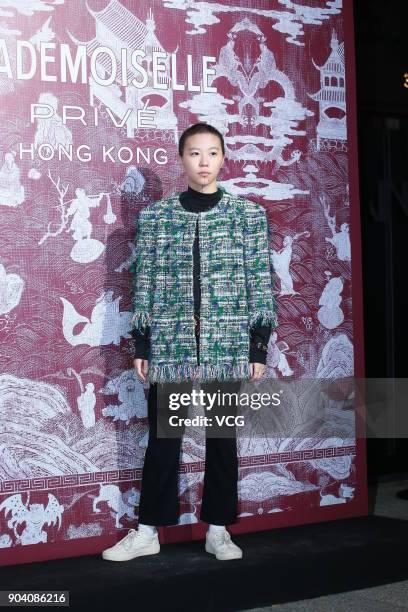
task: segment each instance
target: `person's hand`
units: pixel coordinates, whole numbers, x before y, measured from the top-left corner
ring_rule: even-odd
[[[133,362],[136,374],[139,378],[145,382],[148,371],[148,360],[146,359],[136,358]]]
[[[266,366],[265,364],[255,363],[250,363],[250,378],[249,380],[261,379],[263,376],[266,370]]]

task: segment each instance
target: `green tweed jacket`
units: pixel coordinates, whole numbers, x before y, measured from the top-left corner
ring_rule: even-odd
[[[270,324],[274,327],[278,326],[273,285],[272,253],[270,245],[271,233],[265,210],[261,205],[229,193],[224,189],[220,202],[208,211],[197,213],[186,211],[181,205],[178,194],[157,201],[145,207],[139,215],[135,240],[136,258],[130,269],[133,275],[132,290],[133,313],[132,326],[140,330],[146,325],[150,325],[150,350],[147,380],[151,382],[174,382],[186,380],[242,380],[250,378],[249,361],[250,327],[255,324]],[[193,284],[193,249],[197,219],[199,229],[201,293],[199,350],[200,362],[198,366],[195,332]]]

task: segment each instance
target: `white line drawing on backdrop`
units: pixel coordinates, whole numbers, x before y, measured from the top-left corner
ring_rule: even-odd
[[[327,341],[322,350],[321,355],[316,370],[316,378],[326,378],[331,379],[353,377],[354,369],[354,351],[352,343],[345,333],[339,333]]]
[[[17,207],[25,201],[25,191],[23,186],[20,181],[20,170],[15,161],[16,152],[7,152],[4,157],[4,161],[0,171],[0,206]]]
[[[325,217],[327,221],[330,230],[332,234],[331,238],[325,236],[325,241],[329,242],[335,247],[337,258],[341,261],[351,261],[351,247],[349,229],[349,223],[342,223],[340,227],[340,231],[336,230],[336,215],[330,215],[330,206],[326,201],[325,196],[319,198],[322,205]]]
[[[0,7],[0,17],[14,17],[14,11],[16,11],[22,15],[31,16],[38,11],[54,11],[54,6],[63,5],[65,0],[1,0]],[[11,10],[4,10],[9,9]]]
[[[281,287],[280,290],[279,295],[292,295],[299,294],[299,292],[294,290],[293,285],[293,281],[289,269],[292,256],[292,248],[293,242],[303,236],[310,237],[310,231],[304,231],[293,235],[295,236],[286,235],[283,240],[283,248],[278,251],[272,249],[272,258],[275,271],[279,278]]]
[[[169,9],[186,11],[185,22],[194,26],[193,30],[186,30],[186,34],[196,35],[206,33],[206,27],[220,22],[217,13],[236,13],[240,14],[247,13],[257,15],[274,20],[272,27],[276,31],[286,35],[286,41],[300,46],[306,44],[297,38],[304,35],[303,24],[320,25],[332,15],[340,14],[342,7],[342,0],[327,0],[324,7],[312,7],[295,3],[291,0],[277,0],[289,10],[266,10],[245,6],[240,3],[236,6],[223,3],[198,0],[163,0],[163,5]]]
[[[57,112],[58,108],[58,98],[53,94],[49,92],[44,92],[39,95],[36,113],[37,127],[34,138],[34,147],[36,150],[40,148],[47,149],[51,148],[56,149],[60,146],[68,150],[70,145],[73,143],[72,134],[68,127],[64,124],[62,119]],[[38,115],[44,115],[44,118],[39,118]]]
[[[339,498],[332,494],[322,494],[323,488],[320,492],[321,499],[319,505],[324,506],[343,503],[346,503],[348,499],[353,499],[355,487],[350,486],[344,483],[340,483],[338,490]]]
[[[333,329],[341,324],[344,320],[344,314],[340,306],[342,300],[341,293],[343,290],[344,283],[341,277],[336,277],[330,278],[332,274],[330,271],[325,271],[327,282],[323,290],[319,300],[319,305],[322,307],[317,311],[317,316],[321,324],[328,329]]]
[[[120,191],[125,193],[129,193],[135,196],[139,194],[143,190],[145,183],[145,179],[143,175],[136,166],[130,165],[126,170],[125,176],[120,187]]]
[[[277,378],[276,368],[284,377],[291,376],[294,372],[289,365],[286,354],[289,350],[289,346],[287,342],[283,340],[279,341],[277,339],[277,331],[272,331],[268,344],[267,369],[268,376],[273,375]]]
[[[165,50],[155,34],[155,22],[151,8],[145,23],[140,20],[117,0],[111,0],[105,8],[99,11],[92,10],[86,5],[95,22],[96,33],[94,38],[87,42],[81,42],[68,31],[71,40],[77,45],[85,45],[89,57],[99,47],[108,47],[115,55],[118,67],[116,82],[111,85],[100,85],[90,76],[89,81],[90,106],[95,106],[95,99],[99,101],[119,118],[126,118],[127,137],[132,139],[145,134],[146,128],[139,129],[137,114],[147,108],[154,118],[154,126],[158,130],[172,130],[174,135],[174,143],[177,139],[177,118],[174,112],[173,93],[169,79],[171,55],[167,53],[165,61],[166,73],[159,76],[158,83],[166,84],[167,89],[159,90],[153,87],[153,51],[164,52]],[[131,56],[134,49],[143,50],[146,55],[140,62],[148,74],[148,82],[141,90],[131,85],[132,79],[141,80],[131,63]],[[110,59],[104,54],[97,57],[97,69],[102,78],[111,72]],[[124,87],[121,82],[123,56],[121,52],[122,48],[126,50],[128,85]],[[152,99],[152,104],[148,103]]]
[[[41,28],[29,39],[29,42],[36,46],[39,51],[40,49],[40,42],[51,42],[55,38],[55,34],[50,26],[50,24],[52,17],[50,16],[43,24]]]
[[[319,104],[319,121],[317,125],[317,139],[312,143],[317,151],[325,151],[338,150],[347,151],[347,126],[346,103],[345,72],[344,43],[339,43],[337,35],[333,28],[331,42],[331,52],[325,63],[321,66],[317,66],[313,59],[313,64],[320,73],[321,89],[316,93],[307,95]]]
[[[134,506],[139,504],[140,493],[136,488],[132,487],[123,493],[120,490],[118,486],[113,484],[105,485],[101,483],[100,486],[99,495],[97,496],[88,495],[88,497],[94,497],[93,502],[93,513],[101,513],[101,509],[97,507],[99,503],[106,502],[108,506],[110,513],[115,519],[115,527],[119,529],[123,527],[120,519],[125,516],[132,520],[136,519],[134,512]]]
[[[137,442],[146,435],[146,424],[135,418],[125,431],[118,432],[118,428],[110,419],[98,418],[93,428],[86,428],[75,408],[71,408],[64,385],[72,383],[65,370],[52,373],[58,383],[50,384],[8,374],[0,374],[0,444],[2,451],[0,466],[0,482],[43,477],[44,483],[36,482],[35,490],[48,490],[47,477],[78,474],[94,474],[101,471],[139,468],[146,448]],[[106,375],[100,371],[93,374],[106,379]],[[80,373],[89,374],[89,367]],[[89,445],[90,435],[93,442]]]
[[[127,168],[126,171],[125,176],[118,190],[121,194],[130,194],[134,197],[141,193],[145,185],[145,179],[142,173],[138,169],[137,167],[132,165]],[[120,273],[125,270],[129,270],[131,266],[136,260],[136,246],[134,241],[130,241],[127,243],[130,250],[130,254],[114,271]]]
[[[89,263],[96,260],[102,253],[105,249],[105,245],[100,241],[91,237],[92,227],[90,220],[90,208],[98,208],[104,195],[103,191],[97,195],[88,196],[83,188],[78,188],[74,191],[76,196],[72,201],[66,213],[67,218],[72,217],[70,225],[65,231],[72,232],[72,237],[75,242],[70,253],[70,257],[75,261],[79,263]],[[111,222],[111,214],[116,219],[112,212],[109,197],[108,204],[111,213],[104,216]]]
[[[58,529],[61,529],[61,521],[64,508],[53,494],[48,493],[48,502],[46,507],[44,504],[29,504],[30,494],[28,493],[27,502],[23,503],[21,494],[16,494],[5,499],[0,505],[0,512],[4,510],[6,519],[10,513],[12,515],[7,524],[10,529],[13,529],[16,540],[16,544],[28,545],[29,544],[44,543],[48,541],[48,536],[47,532],[43,530],[44,525],[53,525],[58,522]],[[25,523],[25,527],[20,534],[17,530],[17,527]]]
[[[115,223],[118,218],[113,211],[110,196],[111,194],[107,192],[101,192],[96,195],[87,195],[83,188],[76,188],[75,193],[76,197],[69,201],[65,202],[65,197],[70,185],[61,183],[60,177],[56,180],[53,179],[48,169],[48,176],[58,193],[58,203],[56,207],[60,214],[60,220],[57,228],[54,232],[51,229],[53,222],[48,222],[47,231],[38,242],[38,245],[42,245],[48,238],[57,236],[65,229],[65,233],[72,232],[72,237],[75,243],[71,250],[70,255],[71,259],[76,262],[85,264],[95,261],[105,251],[105,244],[98,240],[90,237],[93,229],[90,219],[90,208],[99,208],[103,197],[106,196],[106,211],[103,217],[104,222],[108,225]],[[72,217],[69,227],[66,229],[70,217]]]
[[[60,176],[56,181],[52,178],[50,170],[48,170],[48,176],[50,180],[56,189],[58,194],[58,204],[54,207],[59,211],[60,215],[60,224],[54,232],[51,229],[52,222],[48,222],[47,231],[44,235],[38,242],[39,246],[43,244],[48,238],[57,236],[63,231],[67,224],[66,205],[71,202],[65,202],[65,196],[69,187],[68,183],[62,185]]]
[[[119,303],[123,296],[119,296],[113,300],[113,290],[108,290],[103,292],[94,305],[90,319],[78,313],[75,309],[74,305],[68,300],[60,296],[63,306],[62,331],[67,342],[73,346],[77,346],[81,344],[86,344],[90,346],[96,346],[112,344],[119,346],[121,337],[130,338],[131,323],[130,323],[132,312],[128,311],[119,312]],[[72,333],[75,327],[79,322],[84,322],[85,324],[82,330],[77,334]]]
[[[293,473],[286,469],[281,470],[276,465],[276,471],[282,473],[275,473],[272,471],[265,471],[258,473],[255,472],[243,477],[239,483],[239,496],[240,500],[247,500],[251,502],[271,501],[271,498],[281,497],[285,497],[316,490],[318,487],[314,484],[297,480]]]
[[[94,390],[94,384],[91,382],[87,383],[85,389],[80,375],[72,368],[68,368],[67,371],[68,376],[74,375],[79,385],[81,393],[77,398],[78,409],[81,416],[82,422],[85,428],[89,428],[95,426],[95,412],[96,398]]]
[[[293,84],[287,76],[277,68],[276,62],[273,52],[267,47],[266,38],[258,26],[246,18],[234,24],[228,33],[228,42],[221,48],[218,61],[214,67],[215,75],[210,77],[211,85],[218,79],[225,77],[236,92],[231,101],[218,94],[200,93],[179,105],[198,116],[200,120],[209,122],[218,127],[225,137],[227,158],[232,161],[248,163],[244,168],[245,176],[222,181],[223,185],[232,192],[241,195],[253,194],[266,200],[279,200],[293,198],[295,194],[308,194],[309,192],[295,189],[293,185],[275,182],[267,177],[256,177],[260,164],[269,163],[269,172],[278,170],[282,166],[293,165],[299,161],[301,154],[298,149],[294,150],[284,159],[283,154],[293,142],[293,137],[305,137],[306,131],[298,129],[299,123],[314,113],[301,105],[296,99]],[[261,94],[263,89],[274,83],[278,84],[283,94],[268,102]],[[251,56],[250,46],[257,49],[257,58]],[[236,46],[239,40],[243,49],[239,57]],[[228,112],[227,108],[237,103],[237,110]],[[260,113],[266,109],[267,114]]]
[[[117,395],[119,404],[110,404],[102,409],[103,416],[114,417],[113,421],[121,420],[126,422],[128,426],[131,419],[135,417],[140,418],[147,418],[147,406],[143,384],[136,378],[134,370],[125,370],[120,375],[115,378],[108,380],[107,384],[98,392],[104,395]]]
[[[1,534],[0,537],[0,548],[6,548],[11,547],[13,543],[11,537],[8,535],[10,534]]]
[[[24,287],[24,281],[18,274],[12,273],[7,273],[5,266],[0,261],[0,315],[8,313],[16,307],[20,302]]]
[[[30,168],[30,169],[27,173],[28,178],[32,179],[33,180],[38,180],[42,175],[40,171],[39,171],[35,168]]]
[[[77,526],[71,523],[68,527],[66,531],[66,535],[68,540],[79,539],[84,538],[101,536],[103,532],[102,526],[98,522],[90,523],[86,523],[82,522],[81,524]]]
[[[194,512],[187,512],[183,513],[179,516],[178,523],[179,525],[197,523],[198,521],[196,514],[197,508],[196,504],[193,504]]]
[[[353,461],[353,456],[349,454],[345,454],[342,456],[333,457],[330,453],[328,456],[321,458],[311,460],[312,467],[316,470],[321,470],[336,480],[343,480],[349,477]],[[329,449],[353,443],[355,443],[355,439],[345,439],[334,437],[327,437],[327,434],[326,437],[318,442],[318,446],[323,449],[327,448]]]

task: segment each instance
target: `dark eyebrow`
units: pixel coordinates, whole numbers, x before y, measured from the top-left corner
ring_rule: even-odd
[[[200,150],[200,147],[190,147],[192,146],[188,147],[188,150]],[[212,145],[214,146],[209,147],[209,149],[220,149],[221,147],[217,145]]]

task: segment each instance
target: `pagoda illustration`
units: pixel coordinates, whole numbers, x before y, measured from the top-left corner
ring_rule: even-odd
[[[314,65],[320,72],[320,76],[321,88],[316,94],[308,94],[310,98],[319,103],[319,121],[317,125],[317,130],[316,147],[317,151],[341,150],[347,151],[347,143],[346,107],[345,88],[345,76],[344,43],[339,43],[336,32],[333,29],[331,41],[331,52],[327,60],[323,66],[318,67],[312,59]]]
[[[137,131],[145,130],[150,128],[137,128],[137,109],[144,109],[148,103],[148,109],[154,111],[153,122],[156,130],[173,130],[175,143],[177,138],[177,118],[174,112],[173,99],[170,75],[170,54],[166,59],[166,73],[158,74],[158,82],[167,84],[167,89],[154,89],[152,73],[153,52],[166,52],[155,34],[155,22],[151,8],[145,23],[140,20],[117,0],[111,0],[103,10],[96,11],[85,5],[95,21],[96,33],[94,38],[87,42],[80,42],[68,31],[71,40],[78,45],[86,45],[88,57],[99,47],[104,46],[109,47],[115,55],[117,62],[117,79],[113,84],[107,86],[96,83],[92,77],[89,78],[90,92],[90,104],[94,107],[96,98],[120,118],[124,117],[129,109],[136,111],[129,116],[126,125],[128,138],[134,138]],[[137,61],[143,66],[148,74],[148,81],[145,87],[138,88],[131,84],[133,79],[140,81],[140,75],[131,65],[131,54],[136,49],[144,51],[146,57]],[[111,73],[112,68],[110,58],[105,54],[100,54],[96,62],[98,74],[103,78],[107,78]],[[127,75],[128,85],[123,86],[121,79],[122,71],[122,49],[127,49]]]

